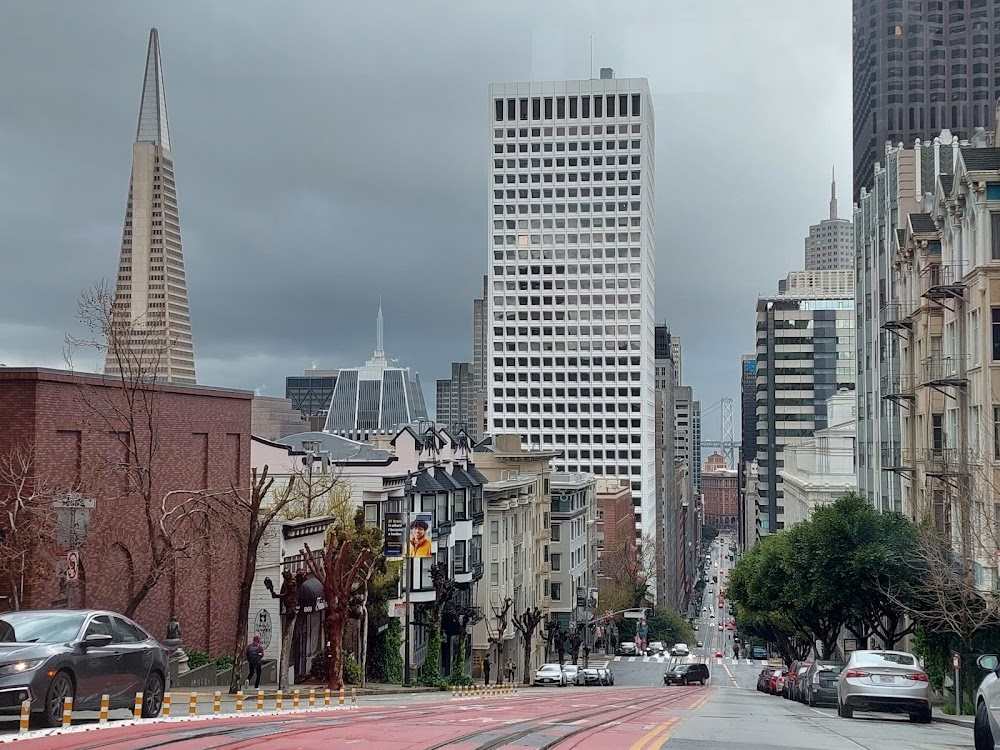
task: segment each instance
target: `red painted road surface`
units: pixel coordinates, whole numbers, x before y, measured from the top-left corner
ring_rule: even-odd
[[[356,747],[366,750],[494,750],[499,748],[545,750],[658,750],[685,715],[700,708],[713,688],[699,687],[657,688],[569,688],[560,690],[526,691],[517,697],[430,702],[404,707],[365,706],[355,710],[318,710],[305,713],[218,718],[189,721],[175,720],[46,736],[14,743],[28,750],[141,750],[165,747],[175,750],[324,750]]]

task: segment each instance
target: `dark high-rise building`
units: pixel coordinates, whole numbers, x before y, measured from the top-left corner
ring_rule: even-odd
[[[312,417],[327,413],[336,384],[339,370],[306,370],[303,376],[292,376],[286,377],[286,389],[285,398],[292,402],[292,406],[307,417]]]
[[[989,26],[1000,9],[1000,0],[853,0],[853,82],[854,196],[857,201],[862,187],[871,189],[875,164],[880,161],[887,141],[912,145],[917,138],[927,142],[946,128],[961,138],[970,138],[976,127],[990,128],[993,123],[993,104],[1000,93],[1000,77],[993,78],[994,61],[1000,61],[1000,37],[991,44]]]
[[[740,463],[745,464],[754,461],[757,456],[756,380],[757,363],[755,355],[743,355],[741,363],[742,368],[741,381],[741,442]]]

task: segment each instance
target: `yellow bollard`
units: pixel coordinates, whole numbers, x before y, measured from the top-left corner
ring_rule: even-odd
[[[275,706],[276,711],[281,711],[282,707],[283,697],[282,692],[280,689],[276,691]]]
[[[170,718],[171,693],[167,692],[164,694],[161,714],[163,717]]]
[[[345,703],[345,692],[342,686],[339,691],[339,707],[344,709]]]
[[[331,690],[328,688],[324,690],[324,707],[330,707],[331,703]]]
[[[67,728],[71,725],[73,698],[69,696],[64,698],[63,707],[62,727]]]
[[[311,688],[309,692],[309,708],[315,708],[315,689]]]
[[[243,690],[238,690],[236,698],[236,712],[238,713],[242,712],[243,708]]]
[[[197,704],[198,696],[196,692],[191,692],[189,699],[189,716],[196,716],[197,712]]]
[[[214,694],[214,698],[213,713],[218,714],[221,712],[221,691],[216,691]]]
[[[263,712],[264,708],[264,694],[263,690],[258,690],[257,697],[257,712]]]
[[[20,718],[19,733],[24,734],[28,732],[30,727],[31,704],[30,700],[24,700],[21,705]]]
[[[142,714],[144,697],[142,692],[137,692],[135,698],[134,708],[133,712],[133,716],[134,720],[139,720],[142,718]]]
[[[100,712],[99,723],[104,724],[108,722],[109,702],[109,695],[106,694],[101,696]]]
[[[299,690],[297,689],[293,691],[293,709],[299,709]]]
[[[351,696],[351,709],[358,709],[357,700],[356,689],[352,687]]]

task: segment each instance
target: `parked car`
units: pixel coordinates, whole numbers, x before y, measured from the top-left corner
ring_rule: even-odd
[[[664,653],[666,649],[665,645],[659,641],[654,641],[649,644],[648,648],[648,652],[652,655],[656,655]]]
[[[601,674],[602,678],[602,684],[607,686],[614,685],[614,674],[610,669],[606,668],[597,668]]]
[[[580,670],[580,666],[569,664],[565,664],[562,668],[565,678],[565,684],[577,684],[577,677]]]
[[[636,656],[640,652],[635,642],[627,641],[621,643],[616,650],[616,655],[623,656]]]
[[[64,698],[71,697],[76,710],[100,710],[101,695],[108,694],[111,709],[131,708],[139,691],[143,694],[142,717],[151,718],[159,715],[169,677],[168,650],[130,619],[113,612],[89,610],[33,610],[0,614],[0,715],[17,715],[24,700],[30,700],[33,711],[46,726],[59,726],[62,721]]]
[[[701,640],[697,640],[696,643],[696,647],[699,648],[703,648],[703,643]]]
[[[769,666],[763,668],[758,676],[757,683],[757,690],[761,692],[769,692],[770,678],[775,668]]]
[[[974,728],[974,741],[976,750],[993,750],[996,746],[996,737],[1000,737],[1000,718],[997,713],[1000,706],[1000,657],[992,654],[980,656],[977,661],[978,665],[989,672],[981,682],[976,694],[976,708]]]
[[[810,666],[803,679],[801,690],[801,701],[811,706],[827,705],[835,705],[837,701],[837,680],[838,676],[845,666],[843,663],[828,661],[817,661]]]
[[[676,664],[671,666],[664,674],[664,684],[669,685],[673,684],[686,685],[697,682],[704,686],[710,677],[708,669],[706,665],[701,663],[693,663],[691,664]]]
[[[718,626],[718,631],[721,632],[724,630],[724,625],[721,623],[719,623]]]
[[[770,678],[768,692],[772,695],[779,695],[783,687],[784,680],[787,673],[787,668],[783,666],[780,666],[773,669]]]
[[[686,656],[690,655],[690,651],[688,646],[684,643],[675,643],[671,649],[671,655],[679,657]]]
[[[598,668],[590,667],[578,669],[574,679],[574,685],[581,686],[595,685],[597,686],[604,685],[603,676]]]
[[[752,647],[751,654],[751,658],[756,659],[767,659],[767,652],[765,648],[760,646]]]
[[[798,700],[797,693],[798,688],[801,677],[805,674],[812,662],[805,660],[797,660],[792,663],[784,686],[783,697],[793,700]]]
[[[567,684],[565,673],[559,664],[550,664],[542,664],[535,672],[533,680],[533,685],[556,685],[562,687]]]
[[[838,678],[838,716],[851,719],[855,710],[867,710],[909,714],[911,721],[926,723],[931,722],[931,709],[928,677],[913,655],[906,652],[863,650],[854,652]]]

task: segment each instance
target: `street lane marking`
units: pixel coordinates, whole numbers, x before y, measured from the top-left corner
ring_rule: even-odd
[[[739,685],[737,681],[734,677],[727,665],[723,664],[724,669],[731,680],[733,682],[734,686],[739,687]]]
[[[657,738],[661,739],[660,746],[669,737],[669,733],[672,728],[679,720],[675,717],[672,718],[657,726],[637,741],[630,746],[629,750],[642,750],[647,747],[652,748],[654,747],[653,743]],[[667,736],[663,737],[664,733]]]

